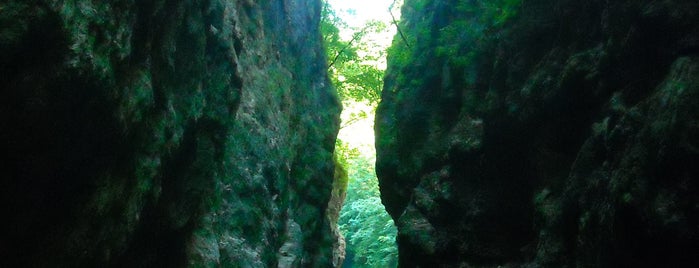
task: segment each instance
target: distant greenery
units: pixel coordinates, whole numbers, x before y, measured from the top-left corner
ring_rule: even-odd
[[[339,224],[347,243],[345,267],[396,267],[398,256],[397,247],[395,241],[397,232],[393,221],[384,209],[379,196],[378,182],[374,169],[374,160],[363,156],[359,156],[350,160],[348,168],[350,181],[347,191],[346,203],[341,211]]]
[[[338,139],[335,150],[338,161],[348,172],[347,198],[340,214],[339,225],[346,242],[346,259],[343,267],[395,267],[397,263],[396,229],[392,220],[385,210],[381,202],[378,185],[374,169],[374,156],[363,155],[359,150]],[[347,30],[348,26],[337,16],[330,6],[326,2],[322,12],[321,30],[324,38],[330,77],[346,107],[353,103],[365,103],[375,108],[379,101],[383,82],[384,71],[376,66],[385,52],[376,52],[366,37],[374,33],[385,31],[388,27],[383,23],[373,21],[355,30],[349,41],[342,38],[340,29]],[[349,119],[343,122],[343,127],[350,125],[354,122],[367,119],[371,115],[371,111],[358,111],[350,115]]]

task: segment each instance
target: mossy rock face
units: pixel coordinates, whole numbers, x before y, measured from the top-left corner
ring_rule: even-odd
[[[339,124],[340,103],[327,78],[319,31],[320,1],[131,1],[6,1],[0,5],[0,88],[1,92],[0,147],[4,161],[1,195],[4,228],[1,232],[0,267],[213,267],[276,267],[286,243],[295,244],[294,259],[284,258],[283,262],[305,267],[331,267],[334,237],[326,210],[333,188],[333,148]]]
[[[506,1],[405,0],[401,24],[404,37],[397,36],[390,51],[385,84],[376,118],[377,169],[383,202],[397,224],[401,267],[636,267],[697,266],[699,260],[691,251],[699,245],[699,198],[697,161],[699,157],[697,127],[699,120],[699,60],[697,56],[699,25],[699,4],[695,1],[603,1],[563,0]]]

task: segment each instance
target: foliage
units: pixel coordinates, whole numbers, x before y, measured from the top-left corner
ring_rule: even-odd
[[[355,148],[352,148],[346,143],[341,140],[337,139],[335,146],[335,152],[338,163],[345,167],[348,167],[350,163],[349,160],[357,158],[360,156],[359,150]]]
[[[384,31],[387,27],[384,23],[377,21],[371,21],[359,29],[351,29],[355,31],[349,41],[343,40],[340,33],[340,29],[348,29],[347,25],[337,16],[327,2],[322,10],[321,29],[324,39],[326,54],[328,61],[328,70],[332,81],[343,101],[364,101],[375,104],[379,101],[382,84],[383,70],[377,67],[376,62],[384,56],[366,52],[372,48],[366,37],[372,34]]]
[[[342,40],[340,33],[340,28],[345,28],[349,26],[337,16],[328,3],[324,3],[321,15],[321,35],[322,33],[327,58],[331,61],[335,60],[341,63],[357,58],[357,53],[355,48],[351,46],[349,41]]]
[[[373,166],[373,160],[363,156],[359,156],[349,160],[349,183],[345,205],[341,211],[339,224],[347,242],[345,267],[395,267],[397,263],[396,228],[393,221],[386,212],[379,197],[378,183]]]

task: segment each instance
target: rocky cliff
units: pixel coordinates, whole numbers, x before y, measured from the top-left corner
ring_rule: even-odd
[[[389,64],[382,97],[376,119],[378,173],[383,201],[397,225],[401,267],[687,267],[699,265],[699,166],[699,2],[687,0],[644,1],[555,0],[406,0],[400,30],[389,53]]]
[[[0,233],[0,267],[331,267],[334,239],[326,209],[331,196],[334,169],[332,155],[341,106],[325,75],[326,66],[319,33],[320,1],[185,0],[51,1],[1,0],[0,6],[0,150],[3,159],[0,192],[3,227]]]

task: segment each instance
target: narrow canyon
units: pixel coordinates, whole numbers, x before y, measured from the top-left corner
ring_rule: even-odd
[[[335,152],[342,108],[340,96],[328,75],[329,62],[321,30],[322,0],[0,0],[0,149],[2,164],[0,191],[0,267],[342,267],[346,245],[337,225],[349,179]],[[699,0],[401,0],[401,16],[390,20],[397,33],[387,53],[387,67],[375,119],[376,171],[382,204],[395,223],[399,267],[696,267],[699,259]]]

